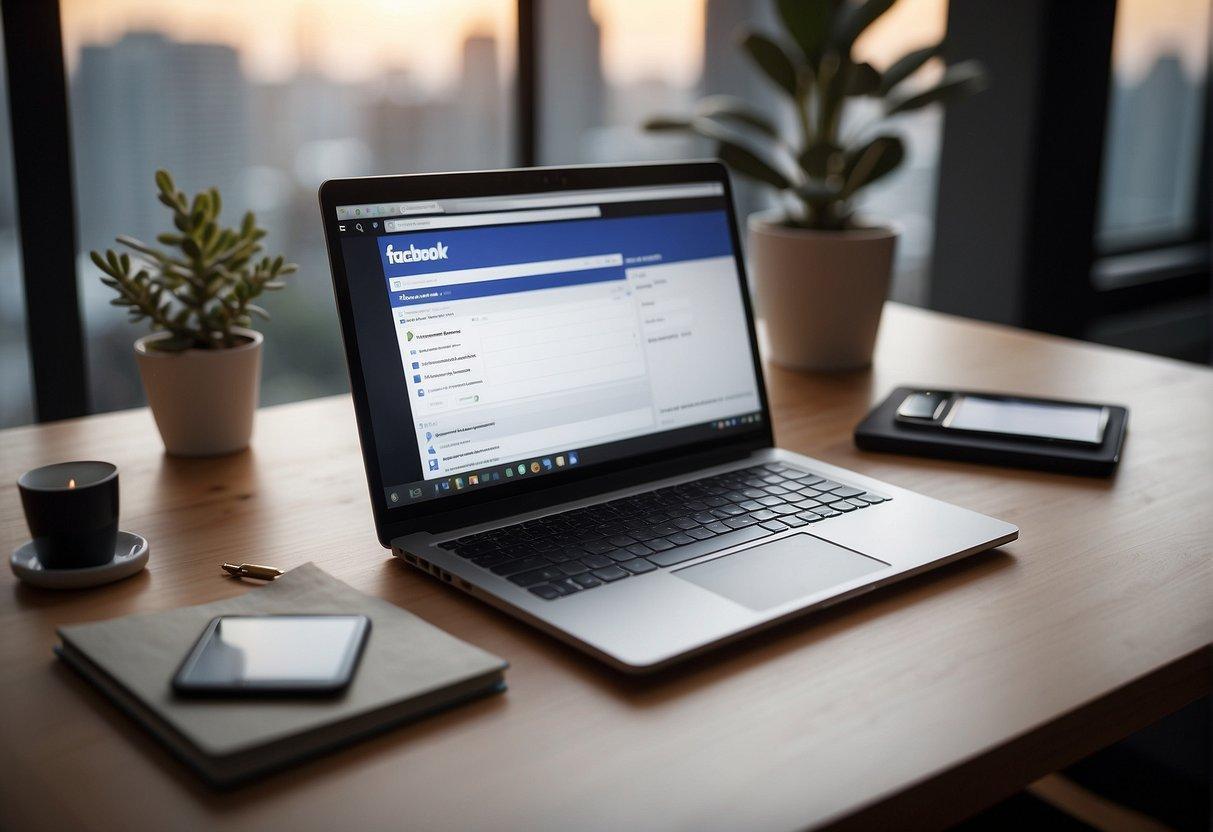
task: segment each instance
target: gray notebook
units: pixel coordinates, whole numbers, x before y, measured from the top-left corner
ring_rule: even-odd
[[[395,724],[504,688],[505,661],[444,632],[392,604],[360,593],[309,563],[240,596],[204,605],[60,628],[56,653],[214,785],[231,785],[353,741]],[[263,613],[339,613],[367,615],[373,625],[351,686],[339,697],[320,699],[199,700],[178,697],[171,689],[171,677],[210,619],[220,615]]]

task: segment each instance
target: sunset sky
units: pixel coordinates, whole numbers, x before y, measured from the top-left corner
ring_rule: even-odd
[[[331,76],[349,80],[364,80],[390,68],[408,68],[425,85],[435,87],[449,82],[457,68],[461,41],[474,30],[492,34],[499,42],[504,73],[512,71],[515,14],[512,0],[314,0],[62,0],[64,37],[70,63],[83,43],[112,41],[131,28],[156,28],[180,40],[230,43],[240,50],[247,73],[261,80],[283,79],[308,62]],[[681,86],[695,82],[701,70],[704,0],[591,0],[591,10],[603,28],[603,56],[607,78],[618,83],[656,75]],[[1208,0],[1121,0],[1115,46],[1119,68],[1131,75],[1141,74],[1160,51],[1179,52],[1190,72],[1200,72],[1205,60]],[[880,66],[910,48],[938,39],[945,29],[946,0],[903,0],[866,34],[857,51]]]

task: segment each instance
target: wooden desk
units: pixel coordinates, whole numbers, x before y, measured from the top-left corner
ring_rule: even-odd
[[[341,396],[261,412],[253,451],[225,459],[194,461],[164,457],[147,411],[136,411],[0,433],[0,529],[7,552],[25,536],[14,480],[26,468],[68,458],[105,458],[121,467],[122,524],[153,542],[148,572],[107,588],[66,594],[28,589],[4,570],[0,595],[0,829],[592,829],[785,830],[823,824],[933,826],[957,819],[1209,692],[1213,611],[1213,372],[1180,363],[1048,338],[890,305],[873,372],[821,378],[769,370],[776,434],[786,447],[1008,520],[1022,528],[1019,542],[749,639],[652,679],[628,679],[391,558],[375,541],[349,400]],[[245,590],[218,572],[221,560],[265,562],[287,568],[312,560],[365,592],[386,598],[511,661],[508,693],[408,726],[233,793],[211,793],[138,728],[51,657],[56,625],[214,600]],[[850,430],[871,404],[900,382],[988,388],[1125,403],[1133,409],[1120,474],[1108,481],[861,453],[850,442]]]

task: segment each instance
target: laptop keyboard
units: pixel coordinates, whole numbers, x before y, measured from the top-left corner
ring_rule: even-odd
[[[876,505],[890,499],[781,463],[772,463],[726,473],[547,516],[448,541],[437,545],[527,589],[542,599],[551,600],[674,565],[736,545]]]

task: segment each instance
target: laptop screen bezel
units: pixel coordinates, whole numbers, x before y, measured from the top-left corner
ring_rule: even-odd
[[[553,501],[560,499],[557,490],[601,476],[716,451],[743,451],[773,446],[770,414],[750,296],[727,169],[718,161],[680,163],[560,167],[352,178],[328,180],[319,188],[319,201],[364,464],[379,540],[386,547],[395,536],[429,528],[439,516],[447,519],[437,525],[450,526],[450,515],[505,502],[522,495],[540,495],[552,491]],[[365,382],[337,220],[336,206],[395,201],[412,201],[693,183],[720,183],[724,189],[731,238],[762,418],[750,431],[722,432],[719,437],[660,451],[636,455],[528,480],[518,480],[488,489],[455,493],[439,499],[397,506],[387,505]]]

